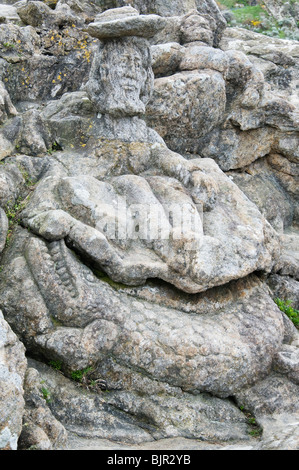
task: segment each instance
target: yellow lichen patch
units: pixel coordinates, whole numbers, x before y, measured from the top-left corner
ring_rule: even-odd
[[[85,51],[83,55],[83,56],[87,61],[89,64],[90,60],[91,51]]]

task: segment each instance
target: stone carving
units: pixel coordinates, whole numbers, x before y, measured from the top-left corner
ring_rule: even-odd
[[[98,367],[98,374],[107,377],[109,388],[123,389],[127,387],[138,370],[142,370],[148,378],[165,382],[190,392],[205,391],[220,396],[229,396],[242,387],[255,381],[270,368],[274,355],[279,351],[283,336],[283,322],[280,312],[257,280],[238,284],[216,292],[213,301],[209,300],[209,295],[187,300],[191,303],[187,311],[184,299],[163,307],[159,301],[159,293],[153,300],[151,289],[135,293],[120,286],[121,293],[104,281],[97,279],[91,270],[82,264],[66,246],[64,241],[45,242],[21,229],[15,238],[12,252],[6,256],[0,291],[4,311],[10,322],[26,343],[29,349],[36,349],[46,356],[62,361],[67,371],[82,369],[91,364]],[[201,309],[208,306],[209,315],[200,315]]]
[[[27,354],[44,361],[59,361],[63,375],[45,369],[40,371],[52,394],[51,411],[70,430],[82,435],[140,442],[163,437],[183,436],[204,439],[248,439],[248,422],[238,407],[246,405],[265,424],[272,411],[278,415],[277,429],[288,421],[298,390],[298,331],[273,301],[273,296],[297,292],[297,283],[288,276],[298,277],[297,231],[293,228],[281,238],[272,228],[282,231],[295,220],[297,137],[296,116],[290,103],[271,96],[257,62],[261,59],[265,71],[272,59],[289,65],[294,60],[281,54],[264,57],[254,42],[250,61],[238,31],[223,37],[224,50],[216,49],[225,25],[214,0],[180,2],[132,0],[90,3],[81,15],[80,0],[61,0],[55,10],[35,1],[17,7],[24,22],[33,26],[0,25],[0,43],[14,43],[15,47],[2,47],[0,102],[0,160],[0,306],[7,320],[26,346]],[[37,363],[27,373],[24,419],[28,421],[18,445],[52,449],[65,443],[65,432],[49,411],[40,391]],[[68,381],[72,371],[91,366],[95,380],[104,380],[110,393],[84,391]],[[0,445],[16,446],[21,421],[16,419],[12,439],[6,428],[0,430]],[[25,207],[16,213],[9,244],[5,244],[8,227],[7,207]],[[148,13],[170,9],[185,17],[162,18]],[[106,6],[128,6],[100,13]],[[280,257],[279,238],[285,243]],[[153,80],[151,52],[155,74],[160,77]],[[23,404],[20,398],[18,412],[21,417]],[[230,50],[235,40],[239,50]],[[285,440],[294,447],[294,438]],[[28,45],[20,61],[23,45]],[[229,397],[238,399],[237,407]]]
[[[86,86],[90,100],[100,114],[93,122],[97,133],[101,129],[100,136],[105,137],[102,122],[110,124],[110,132],[94,157],[100,158],[102,172],[105,165],[105,157],[110,163],[110,168],[101,175],[101,180],[110,178],[109,182],[99,182],[88,174],[84,177],[69,176],[63,168],[52,170],[51,177],[41,182],[23,215],[24,224],[47,240],[59,240],[66,237],[79,252],[89,257],[115,281],[138,285],[153,277],[161,278],[188,292],[198,292],[250,273],[256,269],[271,269],[273,254],[278,248],[274,233],[256,209],[210,159],[195,159],[189,161],[168,149],[163,142],[147,129],[143,121],[136,116],[144,111],[152,87],[151,54],[145,38],[115,39],[115,29],[111,33],[111,38],[101,45],[92,65],[90,82]],[[113,13],[99,15],[102,21],[93,23],[101,28],[105,27],[106,15],[124,23],[130,32],[130,23],[138,18],[134,12],[124,20],[121,9]],[[111,140],[120,142],[125,149],[120,164],[114,162],[111,147]],[[145,134],[145,145],[138,143],[133,125],[135,121]],[[64,156],[62,164],[71,168],[73,157]],[[121,236],[115,233],[115,226],[119,226],[118,232],[126,232]],[[242,215],[246,214],[243,222],[239,212],[242,206]],[[144,227],[149,225],[150,229],[144,234]],[[130,148],[127,140],[135,142]],[[228,217],[222,209],[229,211]]]
[[[149,100],[153,85],[153,73],[151,67],[151,56],[149,46],[142,38],[123,38],[121,39],[115,39],[100,46],[92,65],[89,82],[86,86],[90,100],[94,103],[98,112],[115,116],[133,116],[145,113],[145,106]]]

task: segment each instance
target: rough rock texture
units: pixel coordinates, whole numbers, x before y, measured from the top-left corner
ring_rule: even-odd
[[[272,274],[267,281],[269,286],[273,293],[273,296],[276,298],[286,299],[292,302],[292,304],[295,309],[299,309],[299,282],[291,277],[287,276],[281,276],[276,274]]]
[[[114,281],[138,285],[150,278],[158,277],[188,292],[198,292],[246,275],[257,269],[270,270],[273,264],[272,257],[279,249],[276,235],[253,204],[249,202],[232,182],[217,167],[213,161],[203,160],[185,161],[178,156],[178,161],[190,168],[191,187],[189,195],[181,183],[166,177],[117,176],[110,179],[109,184],[100,182],[92,176],[69,177],[56,166],[45,176],[23,212],[23,220],[26,226],[49,241],[60,240],[66,237],[78,251],[90,257],[99,268],[104,270]],[[180,197],[185,206],[179,206],[183,217],[190,217],[190,223],[185,222],[182,237],[180,233],[181,223],[180,213],[170,224],[166,214],[177,209],[176,204]],[[151,160],[163,158],[162,165],[171,167],[172,154],[153,145]],[[155,221],[160,216],[164,232],[160,240],[154,240],[157,227]],[[147,231],[146,220],[150,220],[151,226]],[[118,237],[116,233],[114,217],[118,225]],[[202,184],[203,188],[196,189],[196,183]],[[112,208],[109,203],[111,199],[115,201]],[[147,247],[141,258],[142,247]],[[200,216],[203,209],[203,224]],[[248,232],[247,225],[253,228]],[[137,225],[138,233],[134,235]],[[229,237],[230,244],[225,243]],[[141,199],[144,206],[139,205]]]
[[[167,309],[161,305],[149,304],[147,300],[135,301],[131,295],[120,294],[106,283],[97,279],[88,268],[80,264],[62,242],[54,242],[46,244],[22,231],[14,240],[13,258],[4,259],[5,267],[1,276],[1,303],[6,316],[22,337],[29,349],[39,349],[46,356],[60,359],[69,370],[80,369],[99,362],[106,376],[111,370],[113,387],[117,385],[119,372],[130,380],[131,370],[141,370],[154,379],[164,380],[190,391],[208,391],[220,396],[228,396],[241,387],[256,380],[269,370],[273,356],[278,352],[283,338],[283,326],[282,317],[277,307],[259,285],[254,283],[248,289],[241,283],[234,287],[241,292],[235,306],[231,303],[231,291],[225,292],[219,312],[218,303],[209,307],[215,311],[215,316],[196,316],[201,310],[205,313],[205,297],[198,299],[203,305],[193,305],[193,314],[183,313],[180,301]],[[114,376],[113,368],[117,369],[118,357],[123,366]],[[24,293],[27,297],[30,290],[30,301],[24,303]],[[250,331],[254,332],[252,337],[246,327],[252,325]],[[26,288],[26,295],[20,286],[21,282]],[[229,323],[230,331],[224,334]],[[115,365],[110,359],[111,355],[115,360]],[[267,317],[262,315],[267,310]]]
[[[266,0],[265,3],[267,10],[276,20],[280,22],[284,25],[286,25],[290,28],[295,29],[298,27],[299,15],[299,7],[297,3],[292,1],[286,2],[283,0]]]
[[[158,382],[151,383],[150,398],[146,398],[137,390],[130,392],[115,391],[103,392],[99,394],[91,393],[47,367],[35,361],[30,364],[39,370],[50,396],[49,405],[53,413],[66,427],[69,431],[83,438],[94,439],[100,437],[130,443],[148,442],[159,439],[180,435],[188,438],[197,437],[204,441],[215,441],[219,440],[228,441],[236,439],[247,441],[249,437],[249,427],[243,414],[228,400],[222,400],[203,395],[193,396],[183,392],[178,388],[168,386],[164,383]]]
[[[25,357],[25,349],[4,319],[0,310],[0,450],[16,450],[17,446],[18,438],[20,434],[22,426],[22,417],[24,409],[23,388],[24,377],[27,365],[27,361]]]
[[[0,307],[6,320],[1,317],[3,374],[10,384],[0,392],[0,447],[23,449],[95,448],[162,448],[273,449],[298,449],[298,399],[298,330],[273,299],[291,300],[298,309],[299,252],[298,167],[298,43],[270,38],[237,28],[225,29],[226,23],[214,1],[106,0],[85,3],[77,0],[7,2],[0,16]],[[23,350],[5,320],[25,345],[28,354],[40,362],[31,361],[25,380],[25,409],[22,394],[26,363]],[[5,393],[11,386],[17,390],[13,399]],[[57,372],[44,364],[56,364]]]
[[[3,209],[0,208],[0,252],[2,252],[4,248],[6,243],[6,239],[8,230],[8,220],[6,215]]]
[[[18,447],[21,450],[52,450],[65,447],[67,438],[67,433],[61,423],[54,418],[48,406],[51,399],[48,395],[48,391],[45,383],[35,368],[28,368],[26,372],[24,387],[25,411],[23,417],[23,425],[21,434],[19,438]]]

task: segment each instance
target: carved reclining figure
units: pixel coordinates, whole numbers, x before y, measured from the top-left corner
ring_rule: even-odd
[[[146,152],[131,155],[130,166],[131,172],[119,172],[102,175],[101,182],[91,176],[73,177],[61,168],[52,172],[40,183],[23,215],[23,223],[36,233],[51,241],[66,238],[69,244],[91,259],[113,279],[131,285],[143,284],[148,278],[159,277],[188,292],[198,292],[246,275],[257,269],[271,270],[273,251],[278,250],[274,233],[256,208],[221,171],[213,160],[205,159],[188,160],[169,150],[158,136],[147,128],[138,116],[143,114],[153,86],[153,77],[149,45],[145,39],[128,37],[115,38],[119,33],[117,21],[110,21],[108,13],[103,13],[100,21],[90,26],[89,30],[97,37],[105,36],[105,41],[100,44],[92,66],[90,79],[85,88],[98,113],[97,120],[109,124],[112,135],[106,137],[106,142],[117,141],[125,145],[137,138],[130,134],[130,124],[141,122],[149,137],[147,142],[143,142]],[[135,36],[138,21],[143,32],[142,18],[133,12],[127,21],[131,18]],[[98,152],[98,167],[103,163],[103,149]],[[122,35],[125,27],[120,19]],[[60,162],[67,167],[67,158]],[[131,35],[129,27],[125,34]],[[107,30],[111,36],[107,40]]]

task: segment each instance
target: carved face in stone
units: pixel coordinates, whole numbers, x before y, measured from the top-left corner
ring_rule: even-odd
[[[151,69],[151,58],[149,46],[146,40],[139,38],[123,38],[110,41],[100,46],[99,52],[96,55],[91,70],[90,79],[87,85],[87,91],[91,100],[96,106],[97,111],[103,114],[109,114],[117,117],[122,116],[132,116],[141,114],[145,112],[145,105],[149,99],[153,84],[153,73]]]

